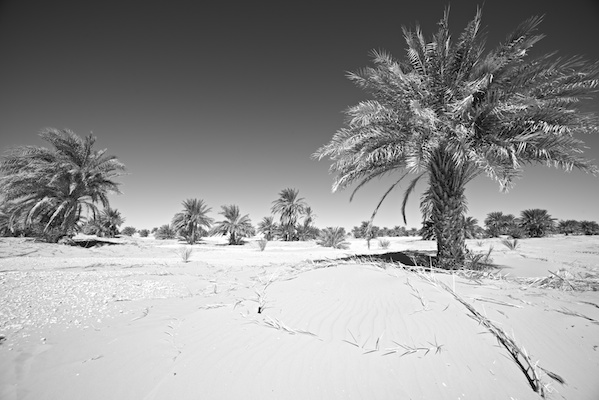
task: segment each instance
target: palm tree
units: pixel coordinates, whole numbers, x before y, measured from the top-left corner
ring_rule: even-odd
[[[546,210],[540,209],[529,209],[521,212],[520,223],[521,227],[529,237],[543,237],[554,228],[554,218],[551,217]]]
[[[469,239],[473,239],[477,237],[481,229],[478,225],[478,220],[475,218],[470,216],[465,218],[464,223],[464,233],[466,238]]]
[[[202,199],[187,199],[182,204],[184,209],[180,212],[175,214],[172,221],[173,228],[181,233],[186,239],[189,244],[193,244],[197,242],[205,232],[204,228],[209,229],[213,221],[214,220],[206,215],[212,210],[207,206]]]
[[[91,224],[97,226],[98,230],[99,236],[104,236],[112,238],[116,236],[119,232],[119,226],[123,224],[125,220],[117,209],[113,209],[107,206],[98,216],[96,220]]]
[[[307,204],[304,199],[298,197],[299,193],[297,189],[285,188],[279,194],[279,198],[273,202],[271,210],[273,214],[280,214],[280,224],[283,235],[283,239],[286,241],[297,240],[296,229],[299,216],[304,214]]]
[[[578,221],[574,220],[561,220],[558,224],[558,232],[566,235],[573,234],[580,232],[580,224]]]
[[[518,223],[517,219],[514,215],[510,214],[505,215],[501,212],[490,212],[487,216],[484,223],[490,236],[495,237],[502,235],[508,234],[517,227]]]
[[[316,239],[319,235],[319,229],[314,226],[313,223],[316,217],[311,208],[309,206],[305,208],[304,214],[304,218],[302,224],[298,226],[298,234],[299,240],[303,241]]]
[[[52,149],[33,146],[23,146],[9,149],[0,163],[0,171],[4,175],[0,180],[0,190],[4,195],[14,221],[20,221],[24,226],[41,225],[43,235],[54,231],[53,237],[56,241],[62,236],[72,234],[78,230],[78,225],[84,217],[84,211],[96,215],[98,211],[96,204],[100,203],[104,208],[109,206],[108,193],[119,193],[118,184],[113,179],[123,174],[126,167],[114,156],[106,155],[106,150],[93,150],[96,137],[90,136],[82,138],[71,131],[48,128],[39,133],[41,138],[52,145]]]
[[[349,118],[346,126],[337,132],[329,143],[317,150],[314,156],[319,159],[327,157],[333,161],[331,171],[336,174],[333,191],[358,183],[354,193],[370,180],[392,172],[399,173],[398,179],[384,195],[381,201],[410,173],[416,176],[407,187],[402,208],[419,180],[427,177],[428,183],[421,202],[423,221],[432,220],[437,240],[437,266],[443,268],[461,268],[466,254],[463,219],[466,208],[465,185],[482,173],[498,181],[502,190],[507,191],[522,171],[524,165],[538,163],[570,170],[574,167],[587,172],[598,173],[597,167],[581,157],[584,145],[572,133],[590,133],[597,130],[596,118],[577,109],[578,102],[594,92],[598,83],[599,63],[586,63],[579,58],[555,59],[552,54],[530,59],[528,53],[531,47],[544,36],[535,32],[542,18],[533,17],[525,21],[498,47],[488,53],[484,53],[484,39],[480,36],[481,9],[455,42],[451,40],[448,25],[448,9],[439,23],[439,31],[427,42],[419,28],[414,32],[404,29],[404,36],[407,43],[407,59],[401,61],[384,52],[374,52],[374,66],[349,74],[349,78],[372,95],[374,99],[361,102],[345,111]]]
[[[223,209],[219,214],[223,215],[225,219],[216,223],[216,224],[212,230],[212,234],[216,234],[229,235],[229,245],[241,245],[243,237],[251,235],[253,228],[248,214],[241,216],[239,209],[237,205],[226,205],[221,207]]]
[[[274,222],[274,218],[271,216],[267,217],[264,217],[260,223],[259,221],[258,227],[258,231],[263,234],[265,239],[269,241],[273,240],[279,230],[278,225]]]
[[[599,225],[597,222],[593,221],[588,221],[584,220],[586,221],[580,221],[580,228],[583,234],[586,235],[595,235],[599,234]]]

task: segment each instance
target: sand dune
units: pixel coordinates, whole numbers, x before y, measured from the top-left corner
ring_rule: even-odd
[[[252,243],[231,248],[216,240],[194,246],[189,263],[183,263],[177,252],[183,244],[138,239],[114,245],[86,249],[34,243],[20,239],[3,239],[0,246],[1,332],[6,338],[0,346],[0,399],[482,399],[540,399],[511,355],[451,291],[512,338],[528,354],[549,399],[595,399],[599,397],[599,295],[594,290],[573,290],[565,282],[552,288],[541,278],[553,275],[547,269],[574,282],[586,273],[589,281],[597,278],[599,237],[556,237],[524,240],[516,251],[503,249],[497,239],[468,245],[481,253],[494,246],[493,258],[505,276],[476,279],[440,273],[418,272],[376,262],[330,261],[354,254],[377,254],[410,250],[432,250],[434,243],[401,238],[393,239],[390,249],[367,249],[363,241],[352,241],[348,251],[321,248],[313,243],[270,243],[263,253]]]

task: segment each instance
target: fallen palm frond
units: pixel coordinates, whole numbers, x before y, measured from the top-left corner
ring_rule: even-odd
[[[525,284],[527,288],[533,287],[540,288],[548,288],[564,290],[579,291],[595,291],[599,290],[599,273],[595,271],[591,272],[579,273],[575,275],[565,269],[561,269],[556,272],[548,271],[550,275],[546,277],[526,278],[517,278],[515,279],[518,283]]]
[[[264,325],[278,330],[282,330],[287,332],[291,334],[304,334],[316,337],[318,337],[317,335],[311,332],[304,330],[291,328],[276,318],[272,318],[267,315],[263,321],[252,320],[256,323],[260,324],[260,321]]]
[[[198,307],[198,309],[206,309],[204,310],[220,308],[229,306],[231,304],[218,303],[216,304],[209,304],[202,306]]]
[[[567,315],[568,315],[580,317],[588,320],[595,324],[599,324],[599,321],[596,320],[592,318],[578,312],[570,310],[564,307],[563,306],[562,310],[555,309],[553,310]]]
[[[547,371],[538,367],[538,363],[533,363],[524,348],[519,346],[514,339],[510,338],[503,329],[481,314],[470,304],[444,283],[438,280],[431,275],[427,274],[418,274],[422,277],[434,285],[442,288],[449,293],[458,301],[467,308],[473,318],[477,321],[493,334],[497,340],[510,354],[512,358],[524,374],[532,389],[544,399],[546,395],[546,386],[540,379],[538,370]],[[563,378],[552,372],[546,374],[561,383],[565,382]]]
[[[382,355],[386,355],[395,354],[401,352],[400,357],[407,355],[416,353],[423,350],[425,356],[432,351],[436,354],[440,353],[443,349],[442,350],[443,345],[438,344],[435,338],[435,343],[427,342],[432,347],[422,347],[410,346],[393,341],[398,347],[386,349],[386,353]]]
[[[522,308],[522,306],[511,303],[510,303],[495,299],[483,297],[471,297],[471,299],[479,301],[483,301],[501,305],[519,308]]]

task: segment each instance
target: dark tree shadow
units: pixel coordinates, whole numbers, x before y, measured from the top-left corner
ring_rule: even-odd
[[[96,239],[86,239],[84,240],[73,240],[72,243],[73,246],[77,246],[85,248],[97,247],[101,247],[107,245],[118,245],[123,243],[119,243],[106,240]]]
[[[390,252],[378,254],[358,254],[341,258],[335,259],[341,261],[362,261],[366,262],[371,261],[376,261],[392,263],[399,263],[406,266],[429,266],[434,264],[435,257],[428,253],[412,251],[405,251],[403,252]],[[329,262],[332,260],[316,260],[316,262]]]

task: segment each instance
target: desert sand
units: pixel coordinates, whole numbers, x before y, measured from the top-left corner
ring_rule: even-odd
[[[364,240],[350,240],[349,250],[324,249],[313,242],[270,242],[262,252],[252,239],[242,246],[225,246],[226,240],[210,238],[190,247],[181,242],[138,238],[116,239],[109,244],[87,248],[38,243],[22,238],[0,238],[0,399],[181,399],[536,399],[580,399],[599,399],[599,237],[555,236],[550,238],[521,240],[518,249],[510,250],[498,239],[468,240],[470,250],[484,254],[492,245],[493,273],[448,273],[381,261],[382,255],[392,253],[394,260],[411,264],[402,253],[434,251],[436,243],[412,238],[391,238],[389,249],[380,249],[374,239],[369,250]],[[192,249],[187,263],[183,261],[183,250]]]

